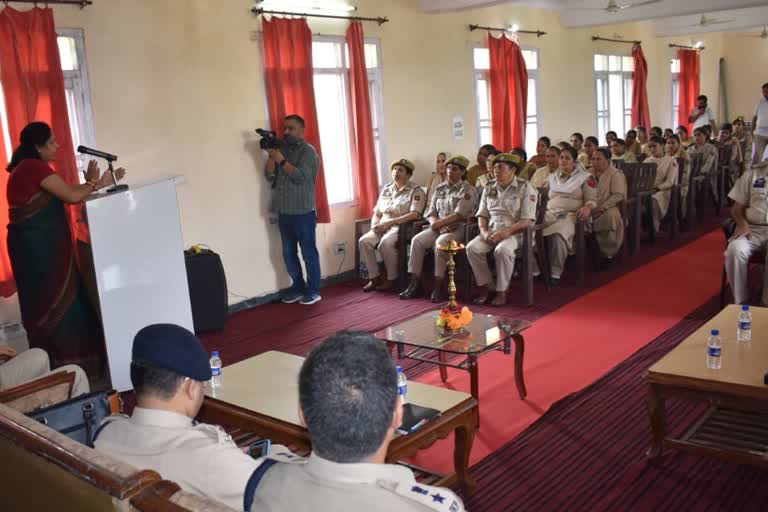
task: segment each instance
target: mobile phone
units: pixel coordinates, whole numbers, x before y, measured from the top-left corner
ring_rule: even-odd
[[[271,441],[268,439],[261,439],[251,444],[248,449],[248,453],[251,457],[255,459],[267,456],[269,454],[271,446]]]

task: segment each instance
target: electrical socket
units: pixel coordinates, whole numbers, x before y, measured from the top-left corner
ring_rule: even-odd
[[[346,254],[347,248],[347,243],[342,241],[343,242],[336,242],[333,247],[334,247],[334,253],[335,255],[339,255]]]

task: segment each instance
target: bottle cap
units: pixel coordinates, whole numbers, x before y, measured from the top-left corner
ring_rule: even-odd
[[[742,305],[741,308],[742,311],[747,311],[749,310],[749,306],[747,305]]]
[[[719,335],[719,330],[717,329],[712,329],[710,334],[713,336],[715,336]]]
[[[211,354],[213,356],[218,356],[219,354],[219,352],[217,351],[212,351]]]
[[[396,366],[396,371],[399,373],[403,371],[401,366],[399,365]]]

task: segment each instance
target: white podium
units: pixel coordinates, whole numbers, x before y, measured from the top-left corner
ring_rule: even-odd
[[[85,201],[89,229],[97,294],[104,330],[109,369],[113,388],[119,391],[131,390],[130,367],[133,338],[141,328],[154,323],[173,323],[193,331],[193,325],[179,216],[176,186],[184,177],[172,177],[141,185],[131,185],[129,190],[108,194],[98,194]]]

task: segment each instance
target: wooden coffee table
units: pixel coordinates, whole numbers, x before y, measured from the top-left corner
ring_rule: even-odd
[[[310,452],[311,442],[307,430],[299,423],[298,374],[304,358],[282,352],[270,351],[223,368],[223,386],[214,390],[207,387],[206,396],[198,417],[200,421],[239,429],[287,446],[297,452]],[[474,438],[474,428],[478,402],[468,394],[409,381],[408,388],[408,400],[412,403],[441,410],[441,415],[411,434],[397,435],[390,445],[387,454],[387,462],[395,463],[413,455],[452,433],[455,433],[454,450],[454,475],[439,475],[417,468],[419,476],[424,476],[423,482],[432,485],[449,486],[459,482],[471,491],[475,484],[468,473],[469,458]]]
[[[653,443],[647,455],[653,458],[660,456],[665,447],[673,448],[741,463],[768,465],[768,387],[762,382],[768,369],[768,308],[752,308],[752,341],[747,343],[736,342],[736,334],[739,306],[731,305],[723,310],[649,369],[647,373],[649,411],[653,433]],[[680,398],[710,403],[710,407],[678,440],[667,436],[665,402],[666,398]],[[711,329],[719,329],[722,337],[722,369],[712,370],[706,368],[706,340]]]
[[[470,390],[473,397],[479,401],[479,380],[478,357],[492,351],[501,351],[505,354],[511,354],[511,341],[515,343],[514,367],[516,386],[521,400],[527,396],[523,373],[524,338],[521,333],[533,325],[529,321],[513,319],[501,316],[481,314],[475,314],[469,325],[457,331],[449,331],[435,326],[437,311],[430,311],[373,333],[376,338],[386,341],[389,347],[396,346],[398,359],[411,359],[438,365],[442,381],[446,383],[448,367],[470,372]],[[456,363],[449,363],[446,358],[451,355],[460,355],[466,358]],[[405,345],[414,347],[406,352]],[[479,411],[476,424],[479,428]]]

